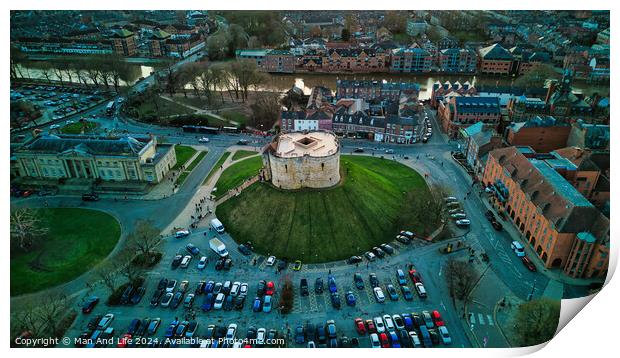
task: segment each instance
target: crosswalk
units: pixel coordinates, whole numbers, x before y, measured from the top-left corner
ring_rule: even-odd
[[[485,325],[494,326],[494,322],[493,318],[491,314],[482,313],[478,312],[470,312],[469,314],[469,318],[470,324],[483,326]]]

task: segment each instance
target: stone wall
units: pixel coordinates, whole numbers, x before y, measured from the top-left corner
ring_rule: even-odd
[[[334,154],[326,157],[315,157],[307,156],[292,158],[283,158],[275,156],[270,153],[264,156],[266,167],[271,169],[266,179],[271,179],[273,185],[283,189],[298,189],[306,187],[313,188],[325,188],[335,186],[340,180],[340,174],[339,169],[340,155],[339,151]]]

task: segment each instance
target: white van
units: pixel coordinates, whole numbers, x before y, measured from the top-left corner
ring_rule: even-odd
[[[215,218],[210,221],[210,226],[217,232],[221,234],[222,232],[223,234],[225,230],[223,224],[216,218]]]
[[[514,251],[518,258],[519,257],[523,257],[525,256],[524,247],[517,241],[512,241],[511,245],[511,249]]]

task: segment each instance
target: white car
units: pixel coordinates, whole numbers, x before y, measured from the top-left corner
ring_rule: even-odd
[[[447,328],[448,327],[443,326],[439,326],[438,329],[440,337],[444,345],[450,345],[452,342],[451,337]]]
[[[414,331],[410,331],[409,334],[411,341],[412,345],[414,348],[418,348],[422,347],[421,341],[420,340],[416,332]]]
[[[466,218],[466,214],[464,213],[455,213],[450,215],[452,219],[464,219]]]
[[[459,219],[461,220],[457,220],[456,223],[459,226],[469,226],[471,223],[469,219]]]
[[[385,325],[381,317],[374,317],[374,319],[373,320],[378,334],[379,333],[384,333],[385,331]]]
[[[201,143],[208,143],[209,141],[209,139],[205,137],[203,137],[198,140]]]
[[[214,302],[213,308],[216,310],[221,310],[225,299],[225,295],[222,293],[218,293]]]
[[[190,231],[188,230],[180,230],[175,233],[175,238],[182,238],[190,235]]]
[[[405,330],[404,321],[400,315],[396,314],[395,313],[392,317],[392,318],[397,330]]]
[[[380,287],[376,287],[373,289],[377,302],[381,303],[385,302],[385,296],[381,288]]]
[[[242,283],[239,290],[239,295],[247,296],[248,290],[248,284],[246,283]]]
[[[423,284],[419,282],[415,283],[416,291],[417,291],[420,298],[425,298],[427,297],[427,293]]]
[[[387,314],[382,317],[382,318],[385,323],[386,329],[390,332],[391,332],[395,331],[395,327],[396,328],[391,316]]]
[[[114,319],[114,314],[108,313],[100,320],[98,324],[97,329],[102,330],[106,329],[111,323]]]
[[[448,196],[450,197],[446,197],[445,200],[446,203],[453,202],[458,200],[457,198],[453,196]]]
[[[199,261],[197,265],[197,267],[199,270],[203,270],[206,266],[207,262],[207,258],[206,256],[202,256]]]
[[[274,256],[269,256],[266,262],[266,265],[269,266],[273,266],[276,260],[276,257]]]
[[[230,295],[233,296],[237,296],[239,293],[240,288],[241,284],[240,282],[234,282],[230,290]]]
[[[54,130],[55,129],[59,129],[60,127],[60,125],[56,124],[54,124],[50,126],[50,129]]]
[[[373,332],[370,336],[371,348],[381,348],[381,344],[379,340],[378,334],[374,333]]]
[[[191,262],[192,257],[189,255],[185,255],[187,256],[184,256],[180,264],[180,268],[186,268],[188,267],[190,262]]]
[[[228,327],[228,329],[226,335],[226,340],[234,340],[236,335],[237,327],[237,325],[233,323],[231,323]]]
[[[260,328],[257,330],[256,343],[259,345],[264,345],[265,340],[266,336],[266,329],[264,328]]]

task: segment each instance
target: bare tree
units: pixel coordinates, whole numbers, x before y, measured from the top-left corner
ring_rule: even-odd
[[[138,220],[135,224],[135,228],[133,232],[127,236],[127,241],[129,246],[139,253],[146,255],[151,254],[159,244],[161,241],[160,231],[154,225],[153,221],[149,220]]]
[[[451,297],[462,301],[464,305],[466,304],[478,278],[476,271],[468,262],[461,260],[449,259],[446,265],[445,277]]]
[[[49,232],[49,228],[44,225],[40,217],[40,213],[35,210],[26,208],[20,208],[12,211],[10,217],[10,226],[11,238],[16,241],[18,247],[23,250],[29,250],[36,242],[36,241],[44,236]]]
[[[58,332],[58,325],[60,322],[60,316],[65,312],[68,307],[68,298],[65,293],[58,290],[53,291],[53,292],[46,294],[44,299],[42,299],[38,307],[38,314],[39,318],[45,325],[50,335],[56,336],[61,332]]]
[[[119,272],[114,264],[108,262],[99,266],[95,271],[95,276],[108,288],[111,293],[113,293],[117,287],[117,283],[116,280],[119,275]]]
[[[116,258],[117,266],[119,270],[120,275],[124,276],[128,281],[132,282],[139,276],[142,271],[140,267],[133,264],[133,260],[135,257],[135,253],[130,250],[125,251]]]

